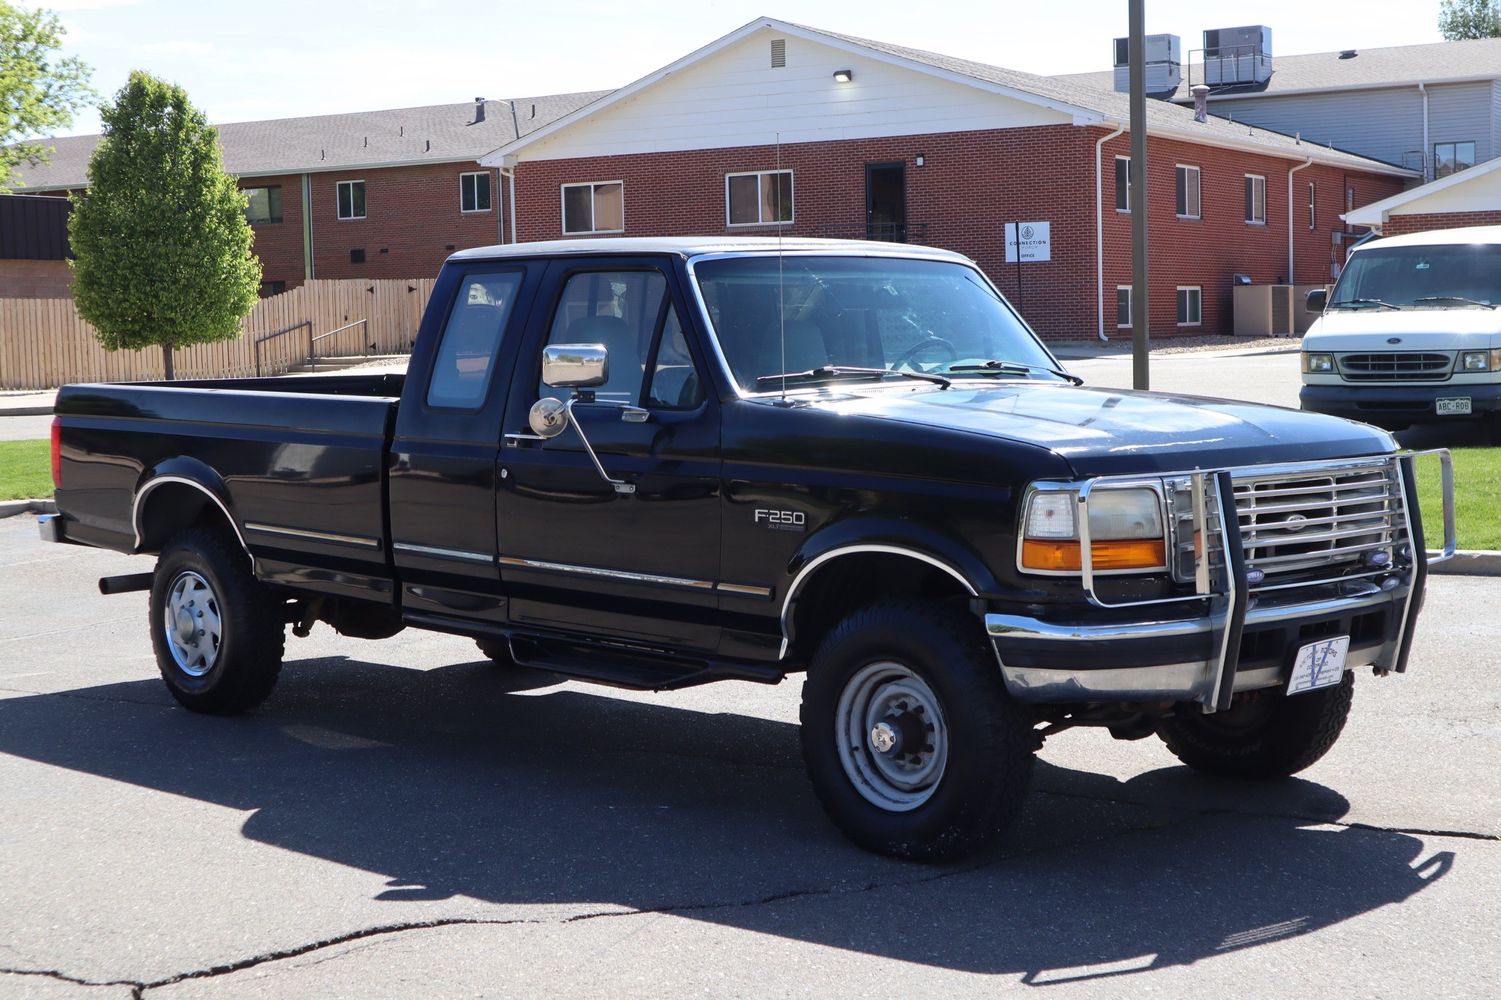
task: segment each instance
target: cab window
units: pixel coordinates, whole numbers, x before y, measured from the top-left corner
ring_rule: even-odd
[[[483,404],[501,339],[522,279],[520,272],[473,275],[466,278],[457,295],[440,341],[427,396],[428,405],[441,408],[478,409]]]

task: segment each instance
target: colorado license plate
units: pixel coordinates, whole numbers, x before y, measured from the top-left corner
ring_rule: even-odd
[[[1451,398],[1436,398],[1436,414],[1441,416],[1446,415],[1471,415],[1472,411],[1471,397],[1455,397]]]
[[[1336,685],[1342,680],[1350,641],[1350,636],[1341,636],[1304,645],[1297,651],[1288,685],[1287,693],[1291,695]]]

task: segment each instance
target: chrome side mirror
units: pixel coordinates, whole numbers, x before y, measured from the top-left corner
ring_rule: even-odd
[[[551,345],[544,348],[542,360],[542,380],[548,387],[583,389],[592,388],[605,384],[608,379],[608,351],[603,344],[594,343]]]
[[[558,435],[566,428],[569,418],[566,404],[554,397],[541,397],[531,407],[528,414],[528,424],[533,433],[545,439],[549,439]]]

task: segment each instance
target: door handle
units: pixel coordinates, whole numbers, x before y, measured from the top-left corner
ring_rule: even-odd
[[[621,418],[624,422],[635,423],[644,423],[648,421],[650,417],[650,411],[646,409],[630,405],[622,405],[620,408]]]
[[[548,440],[542,436],[527,432],[503,433],[503,440],[508,445],[517,446],[524,441],[543,441]]]

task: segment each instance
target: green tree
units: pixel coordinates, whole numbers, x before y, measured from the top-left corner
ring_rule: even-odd
[[[173,348],[236,338],[243,320],[256,302],[262,266],[251,250],[252,232],[245,218],[246,199],[222,166],[217,132],[191,103],[183,89],[136,70],[111,104],[102,107],[103,136],[89,163],[89,190],[74,196],[69,232],[75,258],[73,292],[79,313],[96,328],[100,342],[108,350],[162,346],[166,378],[173,378]]]
[[[0,194],[10,190],[15,167],[23,162],[35,164],[46,159],[50,149],[34,137],[71,126],[74,113],[95,96],[88,84],[89,70],[78,58],[57,58],[64,30],[56,14],[44,9],[25,10],[0,0]]]
[[[1441,0],[1438,26],[1443,37],[1450,41],[1495,37],[1501,37],[1501,9],[1496,0]]]

